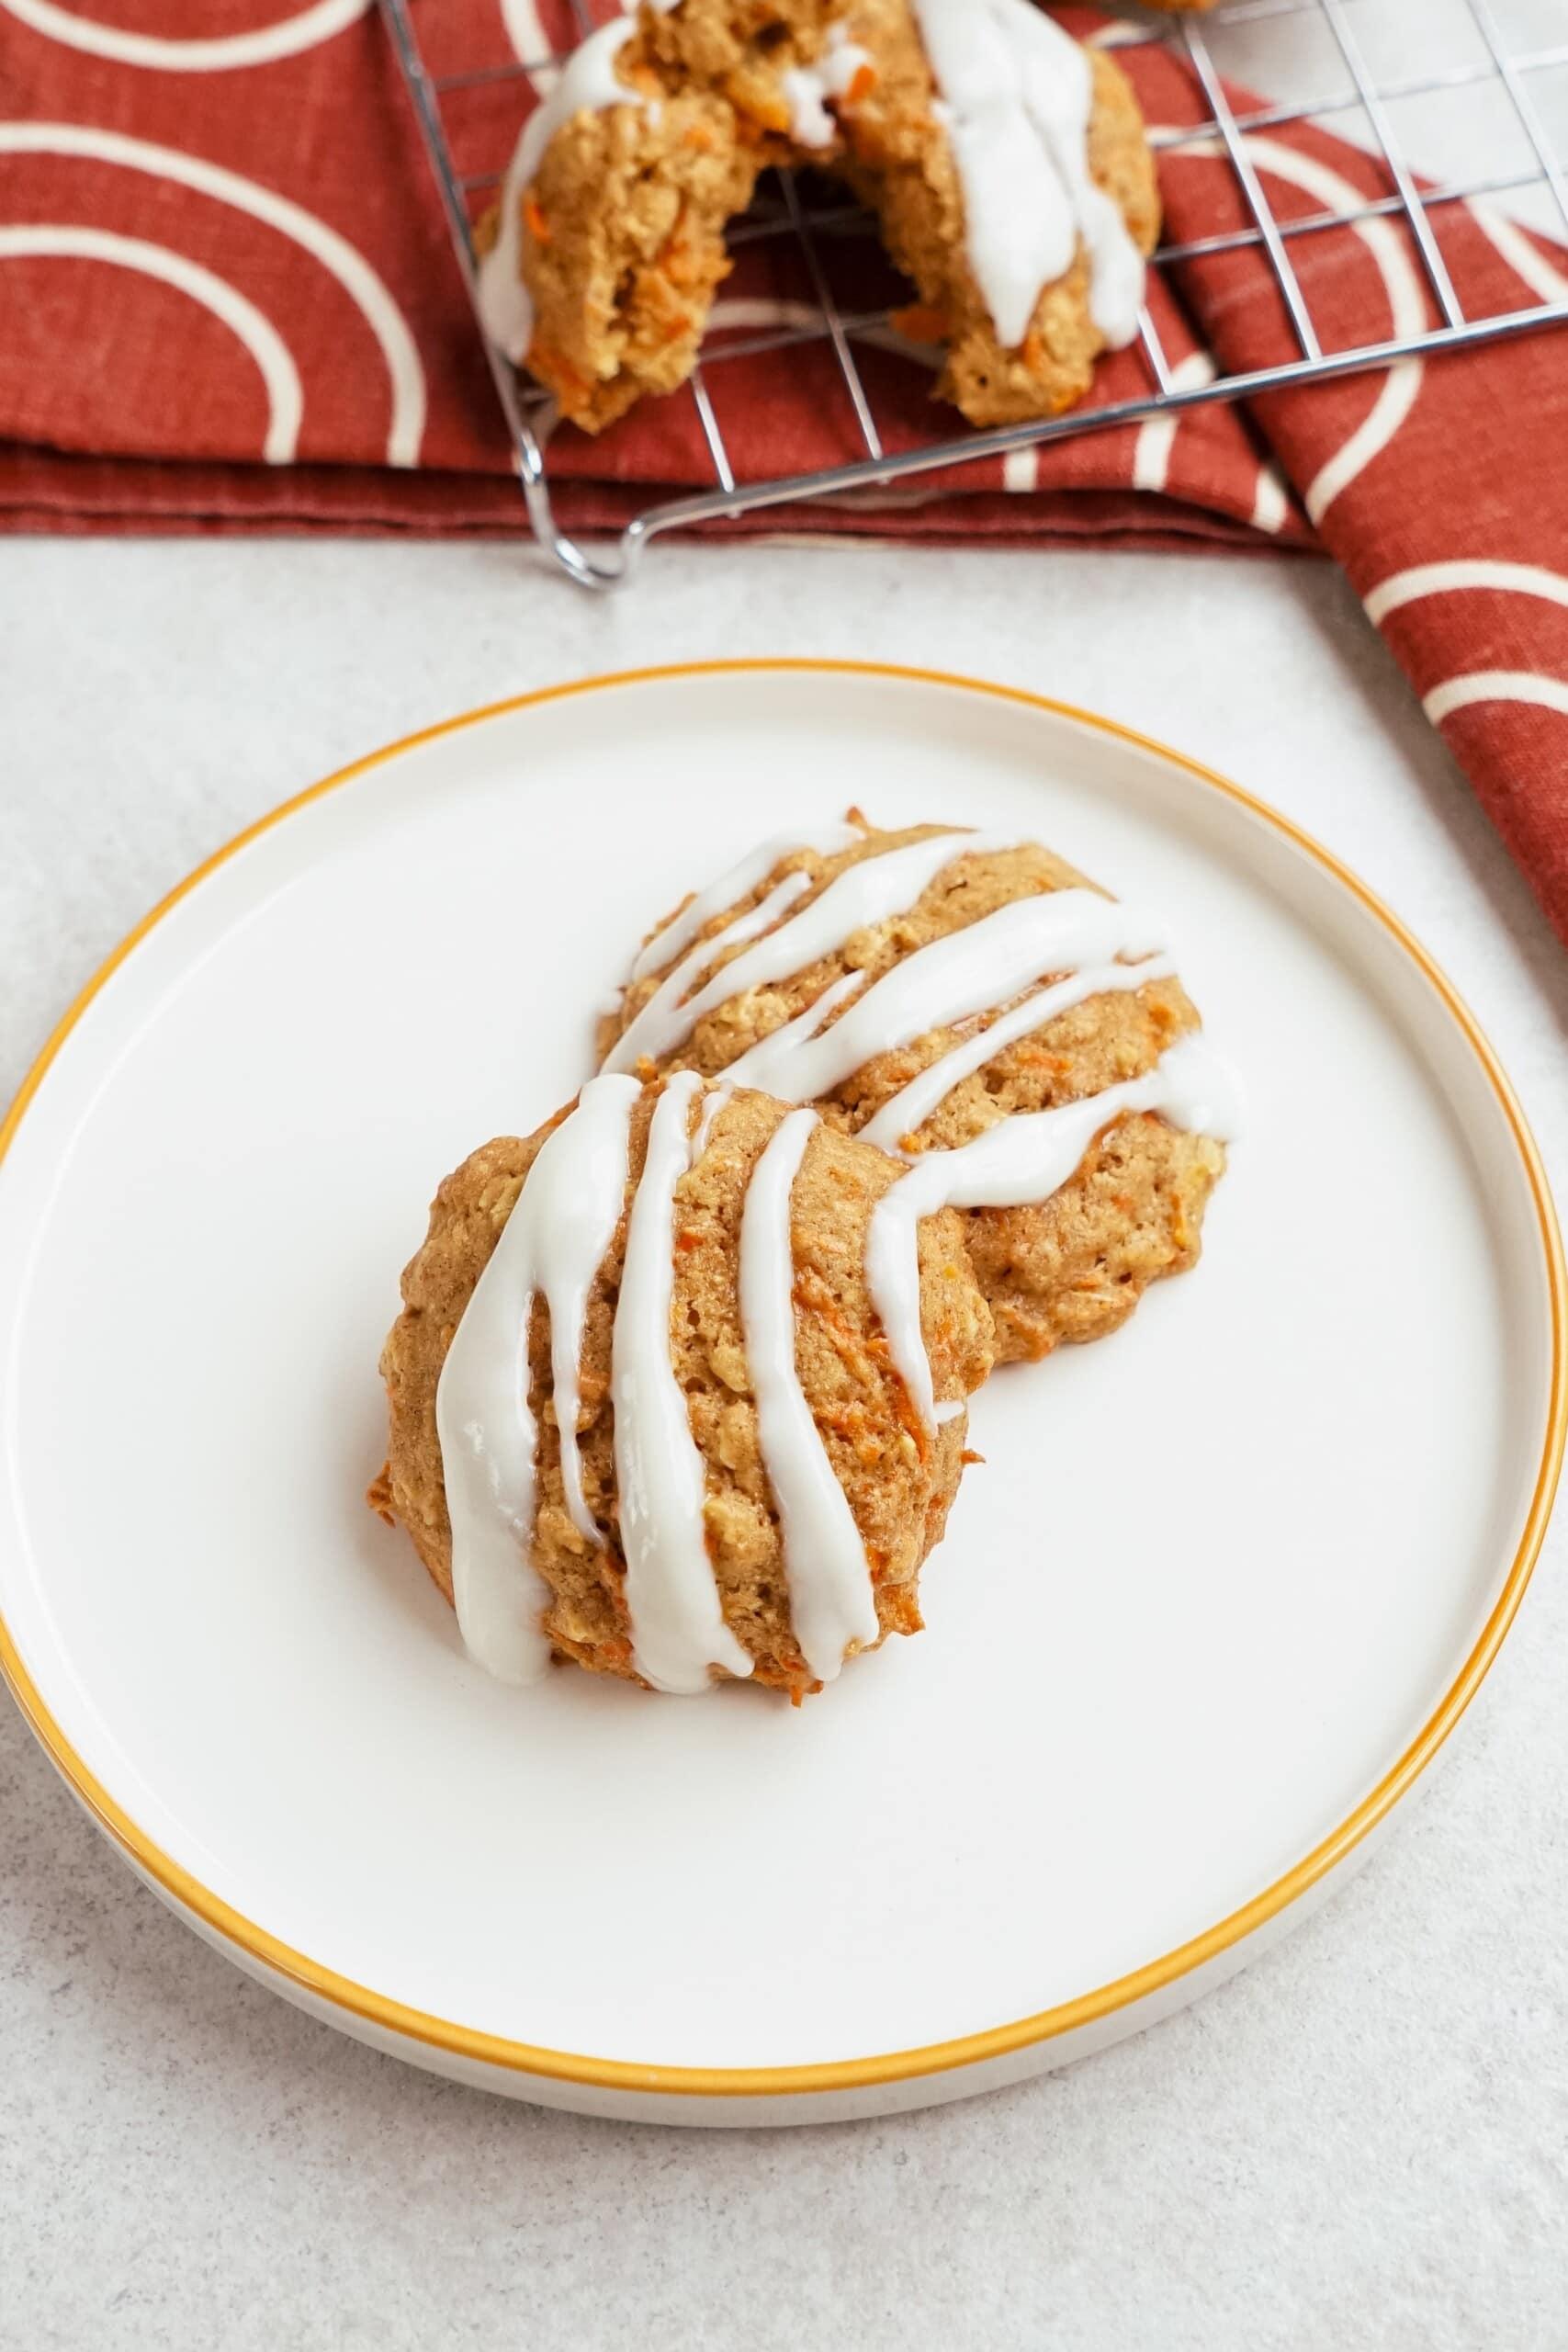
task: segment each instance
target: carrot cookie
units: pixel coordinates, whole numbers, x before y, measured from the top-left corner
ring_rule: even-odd
[[[826,107],[847,93],[866,60],[845,41],[838,0],[681,0],[673,8],[646,6],[594,32],[569,59],[558,84],[528,118],[509,169],[479,277],[481,311],[491,339],[553,391],[563,413],[587,431],[598,432],[646,393],[672,390],[692,372],[716,288],[730,269],[723,239],[729,218],[746,208],[761,170],[834,145],[837,129]]]
[[[604,1075],[536,1136],[488,1143],[442,1184],[381,1360],[390,1411],[388,1463],[370,1500],[404,1523],[477,1659],[505,1679],[532,1681],[557,1657],[676,1693],[734,1676],[803,1696],[836,1676],[846,1657],[920,1627],[917,1576],[941,1532],[962,1473],[966,1399],[992,1363],[991,1322],[951,1210],[924,1218],[900,1280],[933,1411],[918,1411],[882,1334],[869,1288],[868,1245],[881,1204],[900,1186],[899,1164],[812,1113],[683,1073],[656,1084]]]
[[[765,167],[807,162],[842,175],[876,209],[888,248],[921,297],[910,331],[949,346],[940,390],[981,424],[1052,415],[1083,395],[1098,352],[1133,340],[1158,213],[1152,161],[1131,86],[1109,55],[1086,51],[1026,0],[644,0],[641,9],[591,36],[525,126],[494,219],[485,228],[480,306],[491,338],[552,390],[567,417],[596,432],[648,392],[673,390],[694,365],[715,290],[728,269],[723,233]]]
[[[1228,1074],[1200,1036],[1197,1012],[1177,978],[1161,926],[1102,893],[1045,848],[1017,832],[972,832],[929,825],[885,832],[856,822],[768,842],[683,906],[647,941],[599,1037],[604,1069],[643,1076],[683,1069],[818,1106],[824,1122],[897,1157],[908,1170],[873,1216],[867,1257],[869,1292],[898,1367],[929,1427],[936,1401],[922,1374],[909,1272],[922,1218],[947,1205],[964,1209],[969,1255],[994,1315],[998,1361],[1041,1357],[1061,1341],[1092,1340],[1123,1322],[1150,1282],[1196,1261],[1203,1213],[1236,1117]]]
[[[1159,211],[1154,165],[1132,85],[1108,53],[1086,51],[1028,0],[858,0],[850,20],[877,62],[874,82],[844,111],[842,175],[877,215],[888,253],[916,286],[921,302],[901,322],[922,340],[945,344],[948,356],[936,390],[980,426],[1025,422],[1058,413],[1084,396],[1099,353],[1134,340],[1144,292],[1144,260],[1157,240]]]

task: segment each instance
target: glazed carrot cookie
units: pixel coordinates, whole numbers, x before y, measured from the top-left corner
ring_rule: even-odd
[[[888,253],[916,285],[921,303],[901,322],[921,339],[945,344],[948,357],[936,389],[978,425],[1023,422],[1060,413],[1084,396],[1099,353],[1134,340],[1143,297],[1144,259],[1156,243],[1160,218],[1154,167],[1137,103],[1124,74],[1107,53],[1085,51],[1028,0],[857,0],[851,20],[876,62],[875,79],[844,113],[842,175],[877,215]]]
[[[1176,977],[1160,926],[1100,891],[1047,849],[1016,833],[976,833],[928,825],[890,832],[854,822],[764,843],[655,932],[637,957],[619,1008],[600,1028],[604,1069],[643,1075],[684,1068],[818,1107],[824,1121],[899,1157],[909,1170],[873,1221],[870,1288],[897,1363],[929,1419],[918,1335],[903,1305],[919,1219],[943,1204],[964,1208],[969,1254],[994,1315],[998,1362],[1042,1356],[1061,1341],[1098,1339],[1125,1320],[1150,1281],[1191,1265],[1235,1116],[1226,1072],[1198,1035],[1198,1014]]]
[[[527,120],[509,170],[480,273],[481,309],[491,338],[553,391],[565,416],[596,433],[646,393],[671,390],[691,374],[715,289],[729,270],[723,237],[729,218],[746,208],[762,169],[832,145],[837,132],[826,105],[847,91],[867,61],[844,40],[840,0],[681,0],[671,8],[646,6],[593,33],[570,59],[558,85]]]
[[[992,1328],[951,1211],[921,1223],[904,1299],[936,1409],[921,1418],[879,1331],[867,1284],[866,1247],[880,1203],[898,1185],[898,1164],[807,1112],[682,1074],[651,1086],[607,1075],[532,1137],[488,1143],[442,1184],[381,1360],[390,1411],[388,1463],[370,1500],[404,1524],[478,1659],[506,1679],[531,1681],[557,1657],[675,1693],[742,1676],[800,1697],[835,1677],[847,1656],[919,1627],[918,1571],[941,1535],[964,1461],[964,1400],[990,1369]]]
[[[940,390],[979,424],[1048,416],[1082,396],[1099,351],[1133,339],[1158,216],[1153,165],[1132,88],[1111,57],[1084,50],[1027,0],[644,0],[640,10],[590,37],[525,125],[492,223],[480,276],[481,304],[491,337],[553,390],[566,416],[596,432],[646,392],[671,390],[691,372],[715,289],[728,270],[723,234],[765,165],[808,162],[840,175],[876,209],[889,250],[921,296],[910,330],[949,346]]]

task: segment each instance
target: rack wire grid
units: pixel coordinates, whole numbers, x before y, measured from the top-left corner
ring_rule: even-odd
[[[1178,383],[1145,305],[1137,341],[1148,384],[1141,396],[1030,424],[949,435],[889,455],[854,351],[855,339],[888,329],[890,311],[847,314],[836,304],[818,242],[821,234],[870,221],[858,205],[811,212],[786,173],[778,196],[731,223],[731,244],[773,236],[793,240],[815,294],[813,319],[704,347],[681,396],[694,402],[716,481],[713,489],[654,500],[626,524],[601,559],[590,556],[557,523],[545,456],[554,404],[484,335],[469,206],[487,202],[501,175],[460,176],[448,141],[442,104],[454,91],[514,79],[537,98],[564,56],[432,75],[422,54],[409,0],[379,0],[424,142],[514,453],[516,471],[536,539],[575,582],[604,590],[628,580],[649,542],[671,530],[804,501],[828,499],[1084,434],[1483,343],[1568,320],[1568,295],[1481,317],[1465,316],[1432,228],[1431,214],[1469,198],[1533,192],[1568,235],[1568,170],[1555,151],[1537,97],[1536,76],[1568,64],[1568,41],[1520,49],[1503,36],[1495,0],[1455,0],[1477,37],[1472,62],[1390,84],[1371,72],[1355,20],[1356,0],[1225,0],[1204,15],[1151,17],[1134,8],[1116,28],[1117,49],[1164,41],[1189,63],[1209,113],[1156,144],[1211,141],[1231,163],[1248,226],[1159,249],[1149,265],[1155,271],[1215,252],[1251,247],[1268,260],[1301,356],[1252,372],[1217,371],[1204,383]],[[739,483],[709,391],[705,372],[733,358],[817,344],[832,348],[864,455],[831,467]],[[1406,223],[1440,321],[1418,334],[1326,352],[1322,348],[1290,254],[1295,239],[1390,214]],[[1358,111],[1371,131],[1365,153],[1387,173],[1388,193],[1357,206],[1278,220],[1247,148],[1247,134],[1292,123],[1320,123]],[[1395,102],[1453,91],[1503,96],[1519,134],[1519,165],[1418,187],[1389,115]],[[1210,40],[1213,31],[1275,17],[1310,17],[1327,31],[1341,86],[1305,99],[1238,114],[1227,97]],[[596,28],[590,0],[570,0],[581,35]]]

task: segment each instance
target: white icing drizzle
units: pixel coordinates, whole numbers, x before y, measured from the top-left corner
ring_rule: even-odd
[[[727,1083],[714,1088],[705,1097],[693,1139],[691,1159],[694,1168],[708,1148],[714,1124],[731,1098],[732,1088]]]
[[[806,1096],[786,1091],[795,1053],[816,1041],[833,1012],[867,984],[869,976],[864,971],[852,970],[829,985],[809,1005],[729,1065],[726,1074],[730,1082],[754,1086],[785,1101],[801,1102]],[[766,1073],[773,1071],[784,1082],[773,1086]]]
[[[588,1291],[622,1214],[626,1179],[629,1118],[639,1088],[625,1077],[600,1077],[583,1088],[577,1107],[542,1145],[507,1224],[476,1284],[447,1352],[437,1388],[436,1417],[451,1532],[454,1597],[463,1641],[475,1658],[503,1681],[529,1682],[547,1671],[550,1646],[539,1623],[549,1593],[527,1558],[536,1509],[536,1426],[528,1408],[528,1330],[536,1296],[548,1302],[563,1485],[573,1521],[596,1544],[602,1540],[583,1504],[576,1439],[581,1337]]]
[[[808,1407],[796,1370],[793,1252],[790,1213],[792,1187],[818,1114],[805,1108],[792,1112],[776,1131],[754,1169],[745,1198],[739,1248],[739,1295],[743,1332],[757,1413],[762,1459],[777,1506],[795,1635],[810,1671],[822,1682],[836,1678],[850,1645],[874,1644],[879,1628],[863,1543]]]
[[[895,1154],[900,1151],[903,1138],[926,1122],[956,1086],[1008,1046],[1048,1025],[1060,1014],[1100,994],[1134,990],[1174,974],[1174,962],[1167,956],[1148,956],[1133,965],[1117,962],[1085,967],[1011,1008],[985,1029],[960,1042],[914,1078],[858,1131],[862,1138]]]
[[[1089,132],[1093,99],[1092,72],[1085,49],[1026,0],[910,0],[926,54],[942,96],[941,109],[963,193],[966,257],[1003,347],[1015,349],[1025,340],[1042,291],[1071,267],[1080,239],[1089,263],[1089,313],[1108,343],[1117,348],[1134,340],[1143,295],[1144,264],[1115,203],[1092,181],[1089,163]]]
[[[1233,1073],[1200,1035],[1179,1039],[1146,1075],[1106,1088],[1094,1096],[1039,1113],[1007,1116],[977,1139],[954,1150],[925,1152],[877,1204],[869,1226],[866,1258],[867,1284],[886,1334],[890,1356],[926,1424],[937,1419],[931,1374],[920,1327],[918,1236],[919,1220],[945,1206],[1001,1208],[1045,1202],[1069,1180],[1100,1132],[1135,1112],[1157,1114],[1176,1127],[1230,1142],[1240,1129],[1240,1091]]]
[[[827,148],[837,134],[838,125],[826,101],[844,96],[861,67],[872,63],[868,51],[849,40],[846,25],[840,19],[830,26],[818,58],[809,65],[785,70],[781,77],[782,89],[791,112],[791,133],[799,143],[812,148]]]
[[[1147,954],[1163,943],[1156,928],[1126,906],[1086,888],[1039,893],[1008,903],[973,923],[935,940],[901,960],[876,980],[831,1026],[801,1035],[795,1022],[756,1044],[726,1071],[730,1083],[751,1085],[789,1102],[805,1102],[830,1093],[873,1057],[908,1045],[930,1032],[994,1009],[1046,975],[1126,954]],[[987,1032],[982,1062],[998,1049]],[[1043,1010],[1031,1027],[1052,1017]]]
[[[515,365],[525,361],[533,333],[533,305],[522,276],[522,201],[557,130],[578,112],[648,103],[642,94],[621,81],[615,72],[615,57],[637,27],[635,14],[609,22],[584,40],[569,57],[558,81],[525,120],[504,179],[500,200],[497,239],[478,270],[479,309],[487,334]]]
[[[794,883],[807,884],[805,875],[790,876],[760,906],[693,948],[642,1009],[604,1062],[607,1070],[629,1070],[643,1054],[659,1059],[678,1046],[709,1012],[754,988],[794,975],[841,949],[855,932],[904,911],[915,903],[937,875],[962,858],[1027,846],[1027,837],[1010,832],[954,831],[936,835],[863,859],[844,870],[792,919],[771,930],[771,909],[786,903],[782,895]],[[694,994],[685,994],[690,982],[713,958],[747,941],[753,942]]]
[[[857,829],[846,823],[825,827],[813,833],[785,833],[766,839],[714,882],[697,894],[648,941],[632,965],[630,979],[634,983],[655,972],[667,971],[683,954],[709,921],[716,915],[750,898],[787,857],[808,849],[825,856],[835,854],[864,837]]]
[[[704,1081],[694,1073],[679,1073],[666,1083],[649,1123],[645,1167],[632,1204],[613,1337],[612,1382],[619,1524],[635,1666],[646,1681],[663,1692],[694,1693],[706,1690],[715,1665],[743,1678],[753,1662],[725,1623],[705,1537],[705,1465],[691,1431],[686,1396],[674,1373],[671,1349],[675,1187],[693,1163],[689,1114]]]
[[[603,1064],[605,1069],[629,1070],[644,1053],[657,1055],[668,1049],[649,1040],[669,1035],[674,1041],[687,1034],[698,1016],[694,1011],[687,1020],[682,1001],[692,981],[710,963],[716,952],[754,938],[770,928],[811,886],[811,876],[798,869],[785,876],[755,908],[741,915],[712,939],[698,942],[665,977],[630,1026],[616,1042]]]

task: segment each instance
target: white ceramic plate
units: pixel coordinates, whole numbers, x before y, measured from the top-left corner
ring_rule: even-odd
[[[598,682],[480,713],[363,762],[238,842],[151,919],[71,1014],[14,1114],[0,1170],[0,1329],[6,1336],[0,1567],[6,1669],[44,1744],[142,1873],[239,1961],[347,2030],[469,2081],[592,2111],[711,2122],[856,2115],[962,2095],[1076,2055],[1190,1998],[1353,1860],[1442,1741],[1501,1643],[1535,1555],[1562,1446],[1560,1250],[1536,1154],[1485,1043],[1428,962],[1359,885],[1261,806],[1174,755],[1098,721],[1005,691],[893,671],[797,664],[716,666]],[[1114,888],[1169,910],[1184,977],[1248,1087],[1251,1128],[1212,1208],[1201,1269],[1155,1292],[1114,1340],[998,1376],[974,1407],[975,1468],[921,1587],[927,1634],[890,1645],[799,1712],[741,1687],[683,1702],[564,1671],[521,1695],[474,1668],[411,1550],[360,1499],[382,1453],[377,1351],[436,1179],[482,1138],[533,1126],[587,1073],[591,1014],[649,921],[759,834],[856,799],[885,825],[930,817],[1030,827]]]

